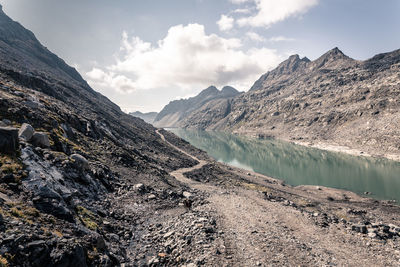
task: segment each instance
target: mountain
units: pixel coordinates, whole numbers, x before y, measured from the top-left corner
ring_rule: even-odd
[[[376,155],[395,156],[400,156],[400,132],[397,126],[400,122],[400,102],[398,101],[400,92],[400,50],[377,55],[368,60],[362,61],[355,60],[345,55],[338,48],[334,48],[314,61],[294,55],[282,63],[275,69],[263,75],[257,80],[249,91],[232,99],[229,104],[221,103],[205,108],[195,116],[185,121],[184,128],[198,128],[212,130],[226,130],[238,133],[262,137],[274,137],[306,144],[344,146]]]
[[[139,111],[135,111],[137,112],[133,112],[129,113],[129,115],[143,119],[146,122],[152,124],[154,120],[158,113],[157,112],[153,112],[143,113]]]
[[[196,165],[196,161],[165,143],[156,132],[155,128],[138,118],[125,114],[118,106],[90,87],[77,71],[40,44],[33,33],[11,19],[0,8],[0,247],[0,266],[117,266],[124,262],[134,262],[142,246],[128,245],[128,237],[148,227],[146,223],[137,223],[143,218],[168,205],[175,206],[184,199],[182,185],[168,173],[176,169]],[[151,205],[147,204],[149,194],[155,198]],[[140,265],[148,259],[137,259],[135,264]],[[132,195],[125,197],[130,191]]]
[[[212,105],[211,103],[229,102],[229,98],[230,99],[240,94],[237,90],[232,87],[228,86],[223,87],[220,92],[215,86],[211,86],[199,93],[197,96],[186,99],[176,100],[171,102],[167,105],[159,112],[154,121],[154,125],[158,127],[179,127],[185,124],[184,121],[188,118],[194,113],[200,110],[206,105]]]

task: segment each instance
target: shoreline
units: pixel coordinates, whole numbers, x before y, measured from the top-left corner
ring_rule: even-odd
[[[394,161],[400,163],[400,154],[378,153],[377,152],[373,153],[343,145],[335,144],[326,142],[318,141],[312,142],[314,141],[305,141],[291,140],[287,138],[274,136],[271,135],[269,138],[294,144],[306,147],[319,149],[331,152],[342,153],[347,154],[353,156],[370,158],[375,159],[384,159]],[[258,134],[254,132],[233,132],[234,135],[249,137],[253,138],[258,139]]]

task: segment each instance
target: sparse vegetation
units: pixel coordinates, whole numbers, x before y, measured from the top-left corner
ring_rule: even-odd
[[[86,207],[81,206],[77,206],[77,213],[81,221],[88,229],[96,231],[98,227],[98,225],[96,221],[96,217],[93,212],[90,211],[85,208]]]
[[[0,256],[0,267],[8,267],[9,265],[8,260],[4,257],[1,255]]]

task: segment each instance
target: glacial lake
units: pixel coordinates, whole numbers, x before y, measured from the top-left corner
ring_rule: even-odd
[[[249,170],[282,180],[291,185],[318,185],[349,190],[361,195],[365,192],[372,192],[369,196],[377,199],[394,200],[400,204],[400,163],[388,160],[353,156],[342,153],[331,152],[297,145],[277,140],[262,140],[254,138],[244,137],[222,132],[211,132],[170,128],[168,129],[194,146],[207,152],[212,158],[236,167]]]

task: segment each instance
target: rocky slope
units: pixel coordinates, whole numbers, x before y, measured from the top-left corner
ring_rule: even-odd
[[[143,113],[139,111],[135,111],[137,112],[133,112],[129,113],[129,115],[143,119],[146,122],[151,124],[155,121],[154,120],[158,113],[157,112],[153,112]]]
[[[242,134],[264,137],[274,137],[323,147],[327,145],[342,146],[379,156],[396,157],[400,156],[400,132],[397,126],[400,122],[400,50],[378,55],[365,61],[358,61],[350,58],[342,53],[339,49],[335,48],[313,61],[295,55],[283,62],[275,69],[262,76],[249,91],[231,100],[229,107],[224,103],[203,108],[199,113],[185,121],[184,127],[193,127],[212,130],[227,130]]]
[[[100,94],[91,89],[76,71],[41,45],[32,33],[0,11],[0,187],[0,266],[87,266],[108,266],[126,262],[134,262],[127,252],[130,236],[136,232],[143,210],[147,213],[167,205],[175,206],[184,198],[182,194],[183,187],[167,173],[172,170],[193,165],[196,161],[173,149],[164,143],[155,132],[154,128],[142,120],[123,113],[119,107]],[[117,195],[128,190],[137,192],[129,204],[136,203],[138,210],[134,212],[119,208],[114,204]],[[154,201],[146,195],[138,192],[146,192],[154,195]]]
[[[158,127],[181,127],[185,125],[185,121],[190,119],[193,113],[199,112],[199,110],[203,110],[205,106],[213,106],[219,104],[224,104],[229,105],[230,99],[240,94],[237,90],[229,86],[224,86],[220,92],[215,86],[211,86],[201,92],[197,96],[186,99],[176,100],[171,102],[163,108],[157,116],[154,121],[154,125]]]

